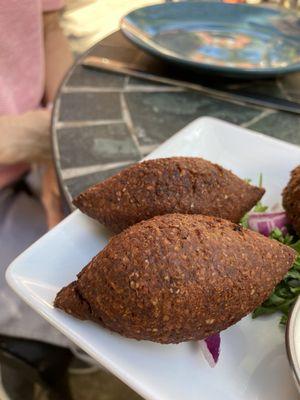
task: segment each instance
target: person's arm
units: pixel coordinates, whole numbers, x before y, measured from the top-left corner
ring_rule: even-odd
[[[53,12],[46,12],[43,14],[44,32],[45,63],[46,68],[45,83],[45,89],[44,100],[46,104],[53,101],[60,84],[63,78],[73,61],[72,54],[67,40],[60,26],[59,15],[58,10]]]
[[[50,111],[48,110],[38,109],[18,115],[0,115],[0,164],[11,165],[18,163],[34,163],[47,162],[51,160],[51,148],[49,132],[50,124]]]
[[[27,112],[23,114],[17,115],[0,116],[0,164],[14,164],[20,162],[45,162],[51,160],[51,153],[49,132],[50,122],[50,111],[39,109]],[[44,98],[46,103],[52,102],[54,98],[61,81],[72,62],[72,55],[67,41],[59,25],[59,12],[48,12],[43,14],[44,32],[45,64],[46,69],[45,74],[46,78],[45,83]]]
[[[46,12],[43,14],[44,34],[45,62],[45,83],[44,104],[52,103],[59,87],[66,73],[73,61],[72,54],[67,39],[64,35],[59,22],[59,12]],[[60,195],[53,162],[49,162],[43,177],[42,188],[42,200],[46,213],[47,223],[49,228],[55,226],[63,217],[63,213],[61,207]]]

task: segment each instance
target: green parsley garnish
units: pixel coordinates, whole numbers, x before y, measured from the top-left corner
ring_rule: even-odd
[[[300,240],[298,240],[294,237],[288,234],[284,236],[280,229],[277,228],[271,233],[270,238],[277,240],[295,249],[299,253],[292,267],[281,282],[276,287],[268,299],[259,307],[253,312],[252,317],[255,318],[262,315],[271,314],[276,312],[280,312],[283,314],[280,321],[280,324],[285,325],[287,321],[288,315],[291,308],[294,304],[300,292]]]
[[[269,206],[264,205],[260,202],[258,202],[254,208],[253,207],[252,212],[263,212],[267,211],[268,207]],[[242,218],[240,221],[240,225],[241,225],[245,228],[246,228],[250,227],[248,225],[249,213],[246,213]]]
[[[288,234],[284,235],[280,229],[276,228],[271,233],[269,237],[291,247],[297,251],[298,255],[293,265],[284,278],[275,288],[273,292],[267,300],[252,313],[252,317],[255,318],[263,315],[272,314],[279,311],[282,315],[280,320],[280,324],[285,325],[287,321],[289,312],[300,294],[300,239]],[[255,212],[264,212],[269,208],[260,202],[259,201],[252,211]],[[249,215],[248,213],[241,219],[240,224],[245,228],[249,228],[248,223]],[[262,174],[260,174],[258,186],[262,188]],[[251,179],[245,179],[246,182],[251,183]]]
[[[268,208],[269,207],[264,205],[259,201],[256,205],[252,210],[252,212],[263,212],[267,211]],[[242,218],[240,221],[240,226],[241,224],[244,228],[248,228],[248,223],[249,215],[247,212]],[[262,187],[263,181],[262,173],[260,173],[259,178],[258,186],[261,187]],[[248,178],[244,180],[248,183],[251,183],[251,179]]]

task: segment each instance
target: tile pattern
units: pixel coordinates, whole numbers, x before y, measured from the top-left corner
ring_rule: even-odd
[[[62,93],[60,100],[61,106],[59,116],[60,121],[71,121],[94,120],[100,119],[104,120],[121,119],[121,110],[120,99],[117,93],[105,93],[105,96],[101,93],[96,93],[85,91],[87,92],[80,92],[75,95],[72,93]]]
[[[128,128],[125,123],[116,121],[109,124],[83,127],[63,128],[58,131],[58,139],[61,153],[64,155],[61,159],[61,166],[64,170],[66,168],[90,166],[99,164],[100,159],[102,164],[108,163],[128,161],[135,161],[139,160],[139,151],[129,132]],[[74,166],[74,156],[76,153],[76,163]]]
[[[80,59],[64,83],[54,109],[53,132],[54,151],[62,188],[69,202],[76,195],[87,187],[112,175],[121,169],[141,159],[172,135],[193,120],[201,116],[213,116],[300,145],[299,116],[251,106],[236,102],[229,102],[180,88],[122,76],[116,74],[85,69],[80,64]],[[232,89],[244,89],[255,93],[259,92],[294,100],[300,99],[300,73],[277,81],[239,82],[231,80],[211,78],[211,86],[228,87]],[[116,55],[126,62],[131,61],[136,51],[129,42],[115,33],[90,50],[89,54],[111,57]],[[148,63],[149,56],[143,55]]]
[[[90,70],[87,74],[85,68],[79,65],[74,70],[70,77],[66,80],[66,86],[74,87],[86,87],[84,86],[91,87],[116,87],[121,88],[124,84],[124,77],[119,75],[104,72],[100,74],[96,71]],[[108,57],[111,54],[104,55]]]
[[[77,195],[82,191],[86,189],[90,186],[107,178],[119,172],[126,166],[126,167],[131,165],[127,164],[119,167],[113,167],[108,170],[98,171],[100,172],[90,173],[85,175],[81,175],[70,178],[65,179],[64,182],[72,198],[73,198]]]

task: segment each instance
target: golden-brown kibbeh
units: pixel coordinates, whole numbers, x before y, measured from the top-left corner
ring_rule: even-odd
[[[289,182],[283,192],[283,207],[285,208],[287,216],[292,225],[299,236],[300,236],[300,164],[291,173],[291,177]]]
[[[93,186],[75,198],[74,203],[82,212],[104,224],[115,232],[119,232],[136,223],[156,216],[170,213],[197,214],[211,215],[229,220],[238,223],[243,215],[253,207],[261,198],[266,190],[262,188],[252,186],[229,171],[218,165],[200,158],[190,157],[173,157],[146,161],[134,165],[100,183]]]
[[[168,214],[138,223],[112,238],[109,243],[80,273],[76,282],[71,283],[71,288],[77,287],[75,291],[68,286],[62,289],[56,297],[55,306],[81,319],[91,319],[116,332],[130,338],[149,340],[166,344],[192,340],[199,340],[225,329],[238,321],[262,303],[271,293],[276,284],[281,280],[293,263],[296,254],[294,250],[278,242],[228,221],[213,217],[197,215]]]

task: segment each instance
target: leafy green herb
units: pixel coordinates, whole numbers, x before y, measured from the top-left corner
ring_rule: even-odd
[[[268,207],[269,206],[264,205],[260,202],[258,202],[255,207],[254,207],[252,211],[255,212],[259,212],[263,213],[263,212],[267,211]],[[240,221],[240,226],[241,224],[244,228],[248,228],[249,227],[248,223],[249,217],[249,213],[246,213],[242,218]]]
[[[271,238],[291,247],[297,251],[298,255],[292,267],[281,282],[276,287],[268,299],[252,313],[253,319],[262,315],[272,314],[276,312],[280,312],[283,314],[280,320],[280,325],[285,325],[288,317],[288,313],[300,294],[300,238],[297,238],[289,234],[284,235],[279,228],[275,228],[270,235]],[[269,208],[260,202],[253,208],[253,212],[264,212]],[[243,227],[248,228],[248,223],[249,215],[247,212],[241,220],[240,223]],[[258,183],[259,187],[262,187],[263,179],[262,174],[260,174]],[[251,183],[251,179],[246,179],[246,182]]]
[[[269,207],[264,205],[259,201],[253,209],[252,211],[255,212],[265,212],[268,208]],[[240,225],[241,225],[245,228],[246,228],[250,227],[248,225],[249,214],[247,212],[242,218],[240,221]],[[262,187],[263,182],[263,178],[262,173],[260,173],[259,178],[258,186],[261,187]],[[251,179],[246,179],[244,180],[248,183],[251,183]]]
[[[287,321],[288,315],[290,310],[300,293],[300,240],[298,240],[294,237],[288,234],[284,235],[280,229],[277,228],[271,233],[270,238],[277,240],[295,249],[299,253],[292,267],[281,282],[276,287],[268,299],[259,307],[253,312],[252,317],[255,318],[262,315],[272,314],[276,312],[280,312],[283,314],[280,321],[280,325],[285,325]]]
[[[259,181],[258,185],[261,189],[263,182],[263,176],[261,172],[259,176]]]
[[[268,206],[264,205],[260,202],[259,201],[253,209],[254,212],[265,212],[268,208]]]
[[[247,212],[242,218],[240,221],[240,226],[241,224],[244,228],[248,228],[248,223],[249,215]]]
[[[288,319],[286,315],[283,315],[280,320],[280,325],[286,325]]]

